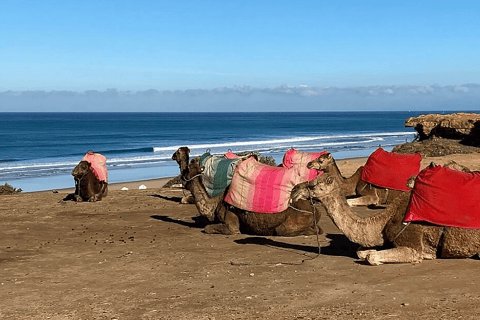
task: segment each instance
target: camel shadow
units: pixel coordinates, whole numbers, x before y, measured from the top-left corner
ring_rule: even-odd
[[[69,195],[68,193],[66,197],[61,200],[65,201],[76,201],[75,196],[75,194],[74,193],[70,193]]]
[[[185,226],[191,228],[204,229],[209,223],[208,219],[205,218],[200,216],[196,216],[192,217],[193,222],[190,222],[172,218],[167,216],[161,215],[152,215],[151,218],[161,221],[178,224],[178,225]]]
[[[148,196],[155,197],[159,198],[164,200],[171,201],[179,203],[181,203],[182,197],[177,197],[175,196],[169,197],[158,194],[148,194]]]
[[[359,246],[353,243],[345,236],[341,234],[329,234],[325,236],[331,240],[328,246],[320,247],[320,254],[332,256],[342,256],[357,259],[357,255],[356,252]],[[319,249],[317,246],[293,244],[256,236],[258,237],[252,237],[236,240],[233,242],[240,244],[250,244],[273,247],[285,250],[290,250],[299,251],[311,253],[318,254]]]

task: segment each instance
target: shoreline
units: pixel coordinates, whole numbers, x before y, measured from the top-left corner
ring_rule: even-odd
[[[123,187],[127,187],[130,190],[139,189],[139,186],[144,185],[147,187],[147,190],[153,188],[162,188],[167,182],[176,177],[177,176],[172,176],[168,177],[165,177],[149,179],[143,179],[120,182],[109,183],[108,187],[109,191],[121,190]],[[357,168],[365,163],[368,157],[351,157],[353,158],[340,159],[336,160],[338,165],[344,167],[348,177],[350,171],[354,172]],[[46,192],[50,193],[54,190],[59,192],[57,193],[73,193],[75,189],[73,179],[72,177],[72,187],[55,189],[51,189],[35,191],[21,192],[24,193],[42,193]]]

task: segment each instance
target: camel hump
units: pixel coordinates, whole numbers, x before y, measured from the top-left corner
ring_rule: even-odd
[[[420,172],[421,160],[422,159],[420,154],[399,154],[385,151],[381,148],[379,148],[370,155],[362,171],[361,180],[383,188],[405,191],[411,190],[407,186],[407,182],[409,178],[416,175]]]
[[[89,151],[83,158],[82,161],[86,161],[90,163],[91,165],[92,170],[96,177],[101,181],[109,182],[108,181],[108,171],[106,165],[106,157],[99,153]]]

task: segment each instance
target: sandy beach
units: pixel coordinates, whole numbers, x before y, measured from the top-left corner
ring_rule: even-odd
[[[161,188],[170,179],[159,179],[110,185],[108,197],[97,203],[79,203],[62,200],[73,189],[0,196],[0,319],[460,319],[477,319],[480,312],[480,281],[476,279],[480,265],[479,259],[423,261],[419,264],[397,264],[370,266],[358,260],[355,253],[358,246],[343,236],[327,216],[322,214],[321,224],[325,233],[319,236],[321,254],[317,255],[317,237],[267,237],[242,234],[233,236],[209,235],[202,232],[206,222],[198,217],[196,206],[179,204],[183,191],[177,188]],[[433,161],[439,165],[453,160],[474,170],[480,170],[480,154],[466,154],[422,159],[422,168]],[[336,161],[344,176],[350,176],[367,158],[357,158]],[[373,214],[378,209],[356,208],[359,215]],[[137,189],[142,183],[147,189]]]

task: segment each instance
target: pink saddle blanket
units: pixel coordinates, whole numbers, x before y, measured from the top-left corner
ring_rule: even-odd
[[[294,186],[300,183],[308,181],[311,171],[304,166],[292,166],[291,168],[279,167],[275,167],[260,163],[252,157],[238,164],[225,200],[229,204],[242,209],[258,213],[277,213],[286,210],[290,202],[290,198],[291,192]]]
[[[479,199],[480,191],[480,172],[472,172],[468,173],[438,166],[432,167],[428,167],[421,171],[417,177],[414,188],[412,192],[409,206],[404,219],[405,222],[416,221],[427,221],[437,225],[463,228],[480,229],[480,203]]]
[[[411,191],[407,186],[407,182],[409,178],[418,174],[420,170],[421,160],[421,154],[398,154],[385,151],[381,147],[371,154],[362,170],[361,180],[383,188],[405,191]]]
[[[327,153],[327,151],[318,152],[314,153],[309,153],[296,150],[292,148],[287,151],[284,156],[282,163],[283,167],[287,168],[291,168],[294,166],[299,166],[303,168],[309,172],[307,180],[310,181],[317,177],[321,172],[314,169],[307,169],[306,167],[308,163],[316,159],[323,154]]]
[[[91,168],[96,177],[101,181],[109,182],[108,181],[108,171],[106,167],[106,157],[99,153],[91,152],[87,152],[87,154],[83,157],[82,161],[86,161],[90,163],[91,164]]]

